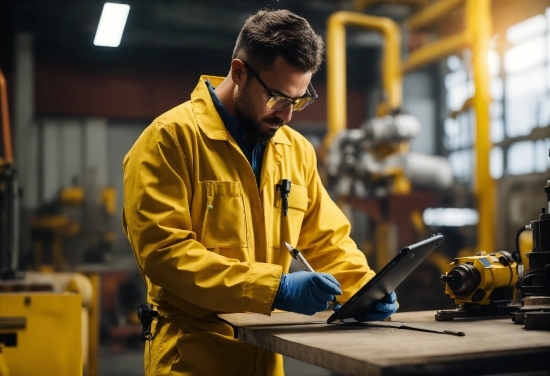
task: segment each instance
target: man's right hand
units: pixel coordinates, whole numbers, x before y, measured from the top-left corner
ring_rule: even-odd
[[[328,309],[328,303],[334,299],[334,296],[342,294],[338,281],[331,274],[303,271],[281,275],[280,286],[274,301],[273,307],[279,309],[309,315]]]

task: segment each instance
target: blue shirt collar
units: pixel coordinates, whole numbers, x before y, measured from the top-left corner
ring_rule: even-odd
[[[206,80],[206,84],[216,109],[228,131],[237,143],[245,155],[251,166],[255,175],[257,184],[259,186],[263,156],[264,155],[266,144],[256,143],[251,150],[247,149],[244,139],[244,130],[238,121],[229,113],[215,93],[214,89],[209,80]]]

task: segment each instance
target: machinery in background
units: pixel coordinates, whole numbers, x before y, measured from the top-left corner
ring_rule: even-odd
[[[75,178],[72,186],[61,189],[56,199],[43,205],[33,214],[31,222],[32,259],[25,260],[28,267],[38,270],[46,270],[65,271],[73,269],[78,265],[84,263],[101,264],[105,262],[115,240],[115,236],[110,223],[116,211],[116,193],[114,188],[108,187],[102,189],[98,198],[88,197]]]
[[[517,324],[523,324],[526,329],[543,329],[550,330],[550,179],[544,188],[546,196],[547,204],[547,208],[543,208],[538,220],[532,221],[526,228],[532,230],[533,244],[533,248],[530,252],[526,254],[529,264],[529,269],[525,274],[518,282],[518,287],[520,296],[523,301],[523,307],[512,315],[513,321]]]
[[[480,317],[504,315],[511,315],[514,323],[524,325],[526,330],[550,330],[550,179],[544,188],[548,208],[543,208],[538,220],[534,220],[519,231],[516,237],[516,251],[513,256],[505,251],[484,255],[458,258],[448,266],[448,272],[440,277],[445,286],[445,293],[459,305],[459,309],[437,311],[436,320],[445,321],[463,317]],[[519,237],[523,230],[532,230],[532,251],[523,253],[519,245]]]
[[[19,202],[21,193],[18,186],[8,113],[7,86],[3,73],[0,69],[1,148],[0,167],[0,361],[0,375],[30,375],[41,374],[64,375],[97,375],[97,278],[77,273],[37,273],[20,271],[19,250]]]
[[[68,270],[69,261],[65,250],[64,243],[69,239],[73,238],[81,232],[80,217],[79,213],[84,201],[85,196],[82,187],[75,186],[62,190],[57,201],[44,205],[32,216],[31,223],[32,261],[27,260],[26,264],[31,268],[38,270],[58,270],[56,271]]]
[[[397,110],[388,115],[375,117],[363,122],[358,129],[346,129],[337,133],[330,144],[325,155],[326,178],[329,191],[346,214],[352,223],[352,237],[366,255],[372,268],[378,270],[388,263],[401,246],[400,241],[414,235],[412,213],[417,213],[434,204],[440,200],[440,195],[453,187],[454,178],[452,170],[446,159],[442,157],[409,152],[409,142],[419,133],[421,126],[417,118],[401,110]],[[422,299],[403,299],[401,309],[410,310],[425,309],[441,299],[436,296],[441,293],[433,288],[433,283],[442,271],[439,264],[434,265],[431,259],[414,274],[426,273],[434,277],[411,275],[422,285],[421,289],[425,292]],[[409,291],[399,291],[404,296],[410,296]],[[407,222],[408,212],[411,212],[411,219]],[[399,207],[398,219],[395,213]],[[400,290],[406,289],[406,283]]]
[[[453,183],[453,172],[447,160],[442,157],[408,152],[408,142],[420,132],[420,122],[413,116],[400,110],[386,116],[373,118],[362,123],[359,129],[348,129],[340,131],[334,138],[329,147],[325,160],[327,168],[329,183],[332,192],[339,197],[346,197],[352,195],[359,197],[366,197],[370,196],[383,197],[390,193],[407,194],[411,191],[412,185],[425,188],[436,189],[449,189]]]
[[[3,353],[5,364],[1,375],[83,375],[83,358],[82,350],[83,337],[81,311],[83,311],[82,298],[81,294],[68,294],[62,293],[29,291],[29,292],[7,292],[0,293],[0,347],[3,347]]]

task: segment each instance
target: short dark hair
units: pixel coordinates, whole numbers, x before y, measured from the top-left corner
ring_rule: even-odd
[[[270,70],[277,56],[282,56],[288,63],[304,72],[316,72],[322,63],[324,50],[324,43],[321,36],[316,33],[305,19],[287,10],[278,10],[262,9],[247,19],[240,32],[234,49],[232,59],[241,58],[257,70]]]

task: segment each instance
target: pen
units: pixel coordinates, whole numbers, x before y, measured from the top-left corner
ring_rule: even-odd
[[[293,258],[300,262],[305,269],[310,272],[314,272],[314,270],[313,269],[302,255],[299,250],[295,248],[291,245],[285,241],[285,244],[289,252]]]
[[[291,187],[291,181],[287,179],[282,179],[280,184],[276,184],[276,190],[281,192],[282,205],[283,209],[283,216],[287,217],[288,211],[288,194],[290,193]]]

